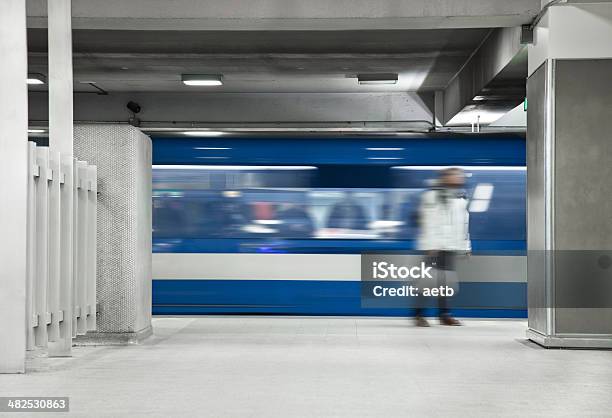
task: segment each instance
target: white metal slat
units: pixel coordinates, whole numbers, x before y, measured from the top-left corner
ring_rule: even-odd
[[[49,228],[48,233],[48,255],[49,255],[47,303],[48,310],[51,314],[51,323],[48,330],[49,334],[49,342],[57,341],[60,337],[60,320],[61,316],[60,309],[60,259],[61,255],[60,220],[61,213],[60,198],[60,157],[59,153],[50,153],[49,157],[50,177],[49,183],[48,224]]]
[[[56,357],[70,356],[71,352],[73,332],[73,233],[74,226],[73,224],[74,184],[74,167],[73,158],[69,156],[61,155],[60,180],[60,207],[61,211],[60,222],[60,246],[61,250],[60,267],[60,289],[59,308],[64,320],[60,322],[60,337],[58,341],[49,343],[49,356]]]
[[[35,342],[35,346],[47,347],[48,340],[47,325],[47,293],[48,271],[48,196],[49,192],[48,181],[48,169],[49,153],[47,148],[41,147],[37,147],[36,152],[36,162],[39,168],[39,175],[35,181],[36,207],[36,230],[35,234],[36,258],[35,264],[36,266],[33,291],[34,313],[36,319],[37,325],[34,330]]]
[[[87,305],[88,300],[87,295],[87,285],[88,287],[87,276],[88,272],[87,267],[87,244],[89,204],[87,186],[88,180],[87,163],[83,161],[77,161],[78,181],[77,197],[78,201],[77,218],[77,238],[76,247],[78,252],[77,261],[77,275],[76,277],[77,291],[76,295],[77,305],[80,309],[80,314],[77,319],[77,334],[85,334],[87,331],[87,316],[88,312]]]
[[[96,299],[97,261],[97,166],[88,166],[87,170],[88,172],[89,185],[87,194],[88,204],[87,259],[87,304],[88,306],[87,329],[91,331],[96,330]]]
[[[80,309],[77,296],[78,292],[77,280],[78,276],[78,262],[80,250],[79,251],[78,230],[78,210],[79,206],[78,195],[79,171],[77,168],[77,160],[73,158],[72,161],[72,206],[73,210],[72,217],[72,240],[73,244],[72,249],[72,290],[71,294],[72,314],[72,337],[75,338],[78,332],[77,322],[80,315]]]
[[[27,210],[27,262],[26,285],[26,350],[33,350],[35,346],[34,325],[35,327],[34,314],[34,285],[36,270],[36,178],[38,175],[38,166],[36,163],[36,144],[33,142],[28,142],[28,166],[30,169],[28,173]]]
[[[97,172],[96,166],[88,166],[86,162],[78,162],[70,157],[50,154],[48,149],[31,143],[29,147],[30,169],[28,185],[29,204],[28,209],[28,268],[26,280],[27,294],[26,298],[28,350],[35,346],[48,347],[49,356],[71,356],[72,337],[96,329],[96,264]]]

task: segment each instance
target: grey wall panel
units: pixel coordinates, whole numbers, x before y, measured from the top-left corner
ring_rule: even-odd
[[[546,110],[547,65],[543,64],[528,80],[527,85],[528,111],[527,118],[527,185],[528,189],[527,210],[528,272],[528,279],[529,327],[542,333],[546,333],[546,302],[545,251],[545,164]]]
[[[556,92],[555,96],[556,118],[556,158],[555,167],[556,185],[555,196],[556,218],[555,240],[556,248],[560,250],[612,250],[612,155],[612,136],[609,124],[612,118],[612,60],[558,60],[556,66]]]
[[[74,132],[74,149],[76,157],[98,166],[98,224],[97,250],[98,258],[97,283],[97,298],[99,306],[98,331],[104,333],[135,333],[150,328],[151,286],[151,140],[139,130],[130,126],[120,125],[76,125]]]
[[[560,268],[565,253],[556,253],[555,292],[559,294],[580,281],[579,286],[598,286],[593,277],[602,275],[612,280],[612,269],[602,270],[598,264],[588,262],[589,256],[577,256],[577,251],[599,252],[604,255],[612,249],[612,168],[612,141],[609,125],[612,115],[612,60],[560,60],[556,62],[555,87],[555,132],[555,187],[554,191],[555,221],[554,235],[556,250],[569,250],[580,264],[581,277],[571,274],[570,269]],[[556,328],[558,333],[612,334],[612,309],[603,309],[602,303],[591,309],[568,309],[562,306],[556,312]],[[605,306],[612,307],[611,293]]]

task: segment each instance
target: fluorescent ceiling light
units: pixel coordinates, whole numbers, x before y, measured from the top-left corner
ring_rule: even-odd
[[[400,147],[395,148],[391,147],[390,148],[382,147],[383,148],[369,147],[371,148],[366,148],[366,150],[373,151],[401,151],[405,149],[403,148],[398,148]]]
[[[40,85],[45,84],[45,80],[46,80],[45,76],[43,74],[35,73],[29,73],[27,77],[27,84],[30,85]]]
[[[193,149],[200,150],[229,150],[233,148],[228,147],[196,147]]]
[[[357,76],[359,85],[391,84],[397,84],[398,80],[398,73],[371,73],[369,74],[360,74]]]
[[[43,133],[46,131],[43,129],[28,129],[28,133]]]
[[[224,132],[218,131],[184,131],[183,134],[186,135],[190,136],[207,137],[212,137],[221,136],[225,133]]]
[[[369,160],[398,160],[402,159],[402,157],[368,157]]]
[[[449,126],[468,126],[479,123],[481,126],[490,124],[499,119],[507,113],[507,111],[499,110],[471,109],[473,110],[464,110],[455,115],[447,124]]]
[[[183,74],[181,78],[182,82],[186,85],[191,86],[219,86],[223,84],[222,79],[222,75],[202,74]]]
[[[314,166],[265,166],[231,165],[218,165],[214,166],[196,165],[153,165],[153,169],[168,170],[232,170],[247,171],[251,170],[255,171],[260,170],[272,171],[277,170],[281,171],[304,170],[315,170],[318,168]]]

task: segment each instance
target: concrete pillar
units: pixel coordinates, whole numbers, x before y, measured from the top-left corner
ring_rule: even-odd
[[[26,234],[27,192],[27,128],[28,124],[27,107],[27,83],[26,0],[1,0],[0,5],[0,76],[0,200],[0,267],[0,373],[24,373],[26,341],[25,293],[26,287]]]
[[[65,155],[73,155],[73,79],[72,54],[71,0],[54,0],[48,2],[48,72],[49,94],[49,144],[51,151],[59,152]]]
[[[98,177],[97,248],[97,301],[98,305],[97,332],[78,338],[76,342],[87,343],[121,344],[134,342],[151,335],[152,247],[152,183],[151,140],[138,129],[128,125],[92,125],[75,125],[74,148],[76,157],[97,166]]]
[[[536,28],[534,43],[529,49],[527,148],[528,172],[528,240],[529,338],[547,347],[572,347],[583,348],[612,347],[612,181],[612,144],[609,127],[612,112],[612,3],[551,6]]]
[[[73,154],[73,83],[72,48],[71,0],[54,0],[48,2],[48,82],[49,86],[48,105],[49,131],[49,145],[51,152],[60,152],[63,158],[72,158]],[[66,222],[63,228],[67,233],[62,238],[62,248],[68,260],[65,264],[65,273],[68,277],[72,277],[73,231],[73,226],[72,222]],[[48,344],[48,354],[52,357],[71,356],[71,338],[65,338]],[[65,193],[62,199],[62,203],[69,207],[73,206],[73,193]],[[72,178],[74,167],[66,166],[63,171],[68,178]],[[69,320],[63,326],[67,334],[72,333],[72,324]],[[64,312],[65,317],[71,317],[71,312]]]

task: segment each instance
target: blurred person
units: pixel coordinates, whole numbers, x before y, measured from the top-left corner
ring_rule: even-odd
[[[327,220],[327,228],[354,230],[367,230],[368,220],[365,210],[355,199],[352,192],[347,192],[344,198],[342,199],[333,206]]]
[[[253,202],[253,211],[254,219],[261,220],[270,220],[274,219],[274,208],[272,203],[263,201],[261,202]]]
[[[468,202],[463,187],[465,183],[465,176],[463,170],[459,168],[448,168],[441,171],[434,187],[422,193],[418,221],[420,229],[418,240],[418,249],[425,252],[427,264],[434,266],[439,285],[449,286],[453,282],[456,294],[458,288],[455,269],[456,255],[461,254],[468,254],[472,251],[469,234],[469,223]],[[448,296],[438,296],[439,317],[441,325],[457,326],[462,324],[451,316],[448,304]],[[423,306],[419,305],[415,314],[415,321],[417,326],[430,326],[423,316]]]
[[[162,238],[174,238],[182,235],[186,229],[186,220],[184,216],[184,208],[180,201],[176,198],[162,197],[154,201],[154,231],[157,237]]]
[[[221,237],[238,237],[244,235],[243,227],[250,222],[250,207],[243,199],[242,193],[235,191],[225,191],[221,193],[220,200],[215,201],[216,214],[215,219],[216,223],[221,227],[220,231]]]
[[[312,218],[304,207],[293,203],[287,203],[283,205],[278,213],[278,217],[282,222],[280,225],[280,233],[282,237],[289,238],[301,238],[310,237],[313,235],[315,228]]]

